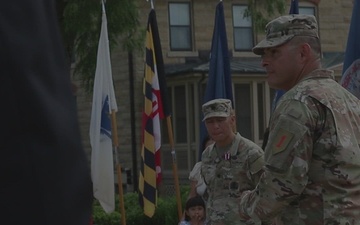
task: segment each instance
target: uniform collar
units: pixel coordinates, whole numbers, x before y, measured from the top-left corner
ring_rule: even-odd
[[[305,80],[316,78],[327,78],[334,79],[334,72],[331,70],[321,69],[318,69],[314,70],[307,75],[302,79],[302,81]]]
[[[237,132],[235,135],[234,139],[228,151],[226,152],[230,152],[231,156],[235,156],[237,153],[239,144],[240,144],[241,139],[241,135]],[[216,144],[213,144],[208,147],[212,148],[210,150],[210,155],[218,156],[217,155],[216,148]]]

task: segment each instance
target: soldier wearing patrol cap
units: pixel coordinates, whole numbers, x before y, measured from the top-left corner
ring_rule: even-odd
[[[317,23],[314,16],[302,15],[289,15],[279,17],[266,25],[266,38],[253,48],[254,53],[262,56],[262,65],[267,71],[267,81],[270,87],[287,91],[279,101],[271,117],[269,128],[269,141],[265,148],[265,168],[263,174],[254,190],[244,191],[240,198],[239,213],[243,220],[251,218],[272,219],[274,224],[309,225],[319,225],[328,224],[347,225],[360,224],[360,100],[338,84],[335,80],[332,71],[321,69],[320,56],[320,43],[317,31]]]
[[[201,107],[204,115],[204,120],[209,136],[213,139],[215,143],[207,147],[204,151],[202,155],[201,173],[207,186],[208,193],[207,208],[207,220],[209,225],[224,225],[261,224],[260,220],[241,221],[238,211],[238,199],[242,191],[254,188],[262,173],[262,167],[264,162],[262,149],[257,145],[251,141],[243,137],[238,132],[234,133],[233,129],[235,122],[235,117],[232,111],[231,101],[227,99],[215,99],[206,103]]]

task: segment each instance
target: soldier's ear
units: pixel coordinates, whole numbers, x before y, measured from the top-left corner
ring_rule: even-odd
[[[312,50],[311,46],[307,43],[303,43],[300,48],[300,52],[301,56],[302,59],[307,58],[311,55],[312,51]]]

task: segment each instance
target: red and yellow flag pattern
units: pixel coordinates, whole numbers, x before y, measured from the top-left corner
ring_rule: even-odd
[[[144,95],[144,109],[142,117],[142,137],[141,160],[141,169],[139,179],[139,201],[144,211],[144,214],[150,217],[154,215],[157,202],[158,186],[161,181],[160,149],[161,145],[161,139],[160,120],[169,115],[165,97],[166,86],[164,68],[160,42],[156,19],[155,11],[152,9],[149,14],[148,21],[146,39],[146,53],[143,91]]]

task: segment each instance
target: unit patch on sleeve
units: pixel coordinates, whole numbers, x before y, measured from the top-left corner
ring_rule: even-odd
[[[280,128],[274,138],[272,149],[272,153],[275,154],[276,154],[285,150],[288,145],[294,136],[294,134],[289,131]]]

